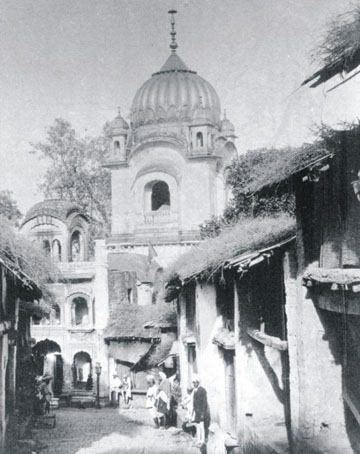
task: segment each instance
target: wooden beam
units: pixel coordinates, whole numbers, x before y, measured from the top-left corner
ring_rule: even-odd
[[[356,400],[354,395],[351,391],[347,389],[346,384],[343,389],[343,398],[359,425],[360,425],[360,415],[359,408],[360,410],[360,405],[356,405]]]
[[[280,338],[268,335],[261,331],[257,329],[252,328],[248,328],[247,330],[247,334],[254,339],[262,344],[276,349],[281,351],[285,351],[288,349],[288,345],[287,341],[282,341]]]

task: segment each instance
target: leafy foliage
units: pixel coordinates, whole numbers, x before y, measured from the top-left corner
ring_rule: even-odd
[[[24,274],[24,280],[29,279],[38,286],[44,295],[48,295],[51,300],[52,296],[46,284],[50,282],[55,282],[58,278],[58,270],[41,248],[35,243],[31,243],[25,236],[18,233],[8,220],[4,217],[0,215],[0,255],[5,262],[15,273],[19,272]]]
[[[272,216],[282,213],[294,214],[295,206],[294,196],[289,182],[281,182],[277,185],[267,189],[259,194],[251,192],[251,187],[259,181],[263,181],[265,177],[265,172],[269,172],[272,167],[274,162],[278,162],[286,152],[285,150],[269,149],[253,150],[233,161],[229,170],[227,182],[232,192],[232,197],[224,211],[223,215],[219,217],[214,217],[200,225],[200,233],[202,238],[209,238],[217,236],[225,227],[235,223],[244,218],[255,217]]]
[[[0,215],[4,217],[14,225],[19,227],[19,222],[22,216],[22,214],[18,208],[17,203],[13,198],[11,191],[5,190],[0,190]]]
[[[40,187],[45,197],[71,201],[80,205],[91,220],[91,238],[104,237],[110,232],[111,183],[109,171],[103,168],[101,164],[108,150],[109,141],[105,134],[95,138],[80,138],[72,127],[69,122],[62,119],[56,119],[53,125],[48,129],[46,141],[33,144],[31,152],[37,154],[42,158],[47,159],[50,163],[42,181]]]

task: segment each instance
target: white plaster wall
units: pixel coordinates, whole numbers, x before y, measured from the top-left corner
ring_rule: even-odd
[[[108,320],[109,310],[108,281],[107,260],[107,252],[105,244],[105,240],[97,240],[95,252],[96,256],[96,269],[94,285],[95,309],[95,325],[97,329],[105,329]]]
[[[136,151],[129,160],[129,166],[112,170],[112,234],[133,234],[141,221],[144,210],[144,187],[149,181],[161,179],[167,182],[171,191],[171,212],[178,213],[179,219],[178,228],[185,231],[198,229],[199,224],[216,213],[218,204],[215,165],[215,160],[210,158],[198,159],[185,159],[184,152],[171,146],[164,146],[156,143]],[[155,237],[159,234],[150,227],[150,231]],[[162,229],[167,225],[161,225]]]
[[[181,193],[181,214],[182,224],[181,226],[183,230],[198,230],[199,226],[203,221],[208,219],[216,213],[216,183],[214,165],[214,161],[202,160],[192,160],[187,163],[186,171],[182,180]]]
[[[225,364],[219,347],[212,342],[213,337],[215,333],[222,325],[222,318],[217,315],[216,302],[216,290],[214,284],[197,283],[196,288],[196,320],[199,335],[197,349],[199,373],[201,377],[202,383],[207,392],[212,421],[218,423],[221,427],[225,427],[227,422],[226,414],[225,383]]]
[[[128,233],[132,233],[131,207],[133,206],[133,195],[131,190],[132,180],[132,176],[129,168],[112,169],[112,234]]]

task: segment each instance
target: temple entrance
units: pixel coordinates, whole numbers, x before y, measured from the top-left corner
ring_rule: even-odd
[[[72,366],[73,378],[73,385],[75,389],[83,389],[91,391],[93,387],[92,366],[92,359],[88,352],[80,351],[75,354],[74,357]]]
[[[53,378],[50,383],[50,387],[55,397],[57,397],[61,394],[63,385],[63,361],[60,346],[54,341],[47,339],[40,341],[32,348],[36,363],[37,373],[39,375],[50,374]]]

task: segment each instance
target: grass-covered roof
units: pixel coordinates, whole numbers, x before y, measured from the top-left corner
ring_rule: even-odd
[[[147,339],[149,340],[160,337],[160,327],[158,326],[151,328],[144,328],[148,321],[159,320],[167,314],[173,312],[173,308],[165,303],[151,304],[142,306],[137,304],[121,303],[111,309],[110,315],[108,321],[104,334],[104,338],[108,340],[135,339]]]
[[[311,87],[315,87],[329,80],[337,75],[348,74],[360,65],[360,5],[356,5],[353,10],[334,19],[329,26],[326,34],[314,54],[315,58],[320,61],[322,67],[303,82],[303,85],[312,82]]]
[[[37,287],[44,295],[50,295],[47,284],[57,280],[59,274],[57,269],[50,259],[39,246],[31,242],[23,235],[18,233],[8,220],[0,215],[0,257],[3,262],[22,282],[26,286],[30,288]]]
[[[343,123],[337,130],[323,125],[319,128],[318,135],[318,140],[311,144],[304,144],[298,147],[287,147],[279,149],[264,149],[248,151],[245,155],[240,156],[234,165],[250,169],[247,174],[246,181],[241,182],[241,187],[237,188],[235,183],[233,184],[235,192],[239,192],[245,195],[249,195],[257,193],[268,187],[279,185],[294,175],[302,172],[319,168],[328,163],[330,158],[337,154],[346,153],[348,149],[354,148],[358,148],[360,143],[360,127],[359,123]]]
[[[171,350],[174,340],[173,336],[167,335],[163,335],[161,341],[161,342],[153,344],[149,350],[133,367],[133,371],[137,372],[152,369],[158,367],[159,364],[167,358]]]
[[[252,194],[258,192],[265,187],[279,184],[293,175],[309,167],[321,159],[331,155],[331,152],[326,148],[324,143],[319,141],[313,144],[305,144],[299,147],[288,147],[279,149],[253,150],[240,157],[244,165],[249,166],[251,170],[250,176],[242,188],[243,194]]]
[[[229,260],[242,254],[248,253],[269,247],[291,238],[295,235],[296,227],[295,219],[282,213],[281,215],[274,217],[245,218],[233,226],[226,228],[219,236],[204,241],[179,257],[169,268],[166,273],[165,280],[169,282],[178,278],[183,280],[200,275],[209,277],[218,271]]]

